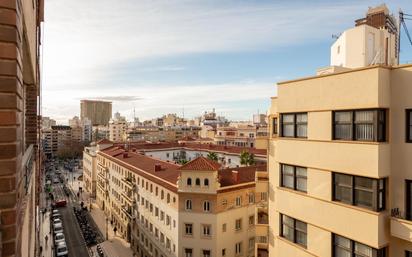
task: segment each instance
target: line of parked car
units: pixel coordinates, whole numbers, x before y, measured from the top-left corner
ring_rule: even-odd
[[[61,219],[61,215],[59,211],[60,210],[54,209],[53,208],[50,221],[51,219],[51,224],[53,231],[54,246],[55,254],[56,257],[67,257],[68,255],[68,250],[64,234],[63,224]]]

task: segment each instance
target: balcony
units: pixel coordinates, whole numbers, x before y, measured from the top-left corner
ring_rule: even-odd
[[[122,190],[122,194],[123,198],[131,204],[133,203],[133,193],[132,195],[131,191],[124,190],[123,192]]]
[[[255,189],[257,193],[266,192],[268,192],[268,182],[269,184],[268,172],[264,171],[257,171],[255,174],[256,189]]]
[[[122,206],[122,208],[121,208],[123,212],[127,215],[129,219],[133,219],[134,217],[132,210],[130,207]]]
[[[131,190],[132,189],[134,188],[134,184],[132,178],[130,177],[124,177],[120,180],[124,183],[124,185],[128,186]]]
[[[398,238],[411,242],[412,242],[412,221],[406,219],[404,214],[402,216],[402,212],[397,208],[391,210],[391,214],[390,227],[391,235]]]
[[[259,225],[268,225],[268,218],[267,209],[263,208],[258,208],[257,214],[256,218],[257,220],[256,224]]]

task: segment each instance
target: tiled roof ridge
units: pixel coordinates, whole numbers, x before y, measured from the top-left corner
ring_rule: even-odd
[[[216,171],[220,169],[221,167],[222,166],[218,163],[202,156],[200,156],[195,159],[183,165],[178,169],[181,170],[205,170]]]

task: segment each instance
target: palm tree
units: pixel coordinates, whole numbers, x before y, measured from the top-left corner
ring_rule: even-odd
[[[218,160],[218,155],[214,152],[209,152],[207,156],[207,158],[213,161],[217,162]]]
[[[246,151],[242,151],[240,155],[240,164],[245,166],[249,166],[255,164],[254,155],[255,154],[252,154]]]

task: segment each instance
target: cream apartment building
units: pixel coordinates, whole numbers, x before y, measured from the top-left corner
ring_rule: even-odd
[[[83,166],[84,188],[90,195],[93,198],[97,197],[96,196],[96,179],[97,173],[95,172],[96,170],[96,153],[97,149],[95,144],[94,146],[92,142],[92,145],[88,147],[85,147],[83,153]]]
[[[278,97],[273,99],[270,111],[271,125],[271,135],[269,147],[269,214],[269,250],[270,256],[306,256],[333,257],[347,256],[384,257],[412,256],[412,193],[411,189],[412,169],[412,92],[412,64],[394,67],[374,66],[320,76],[311,77],[278,83]]]
[[[203,157],[199,157],[182,166],[143,155],[138,150],[133,148],[126,150],[122,147],[112,146],[106,142],[97,145],[97,203],[118,230],[119,235],[130,241],[133,251],[139,256],[154,256],[158,257],[175,256],[191,257],[228,256],[255,256],[255,228],[258,224],[268,227],[267,210],[260,208],[258,213],[257,204],[264,206],[267,201],[267,192],[257,193],[255,177],[256,171],[265,172],[266,167],[246,167],[233,169],[222,169],[221,165]],[[264,244],[268,241],[259,239]]]

